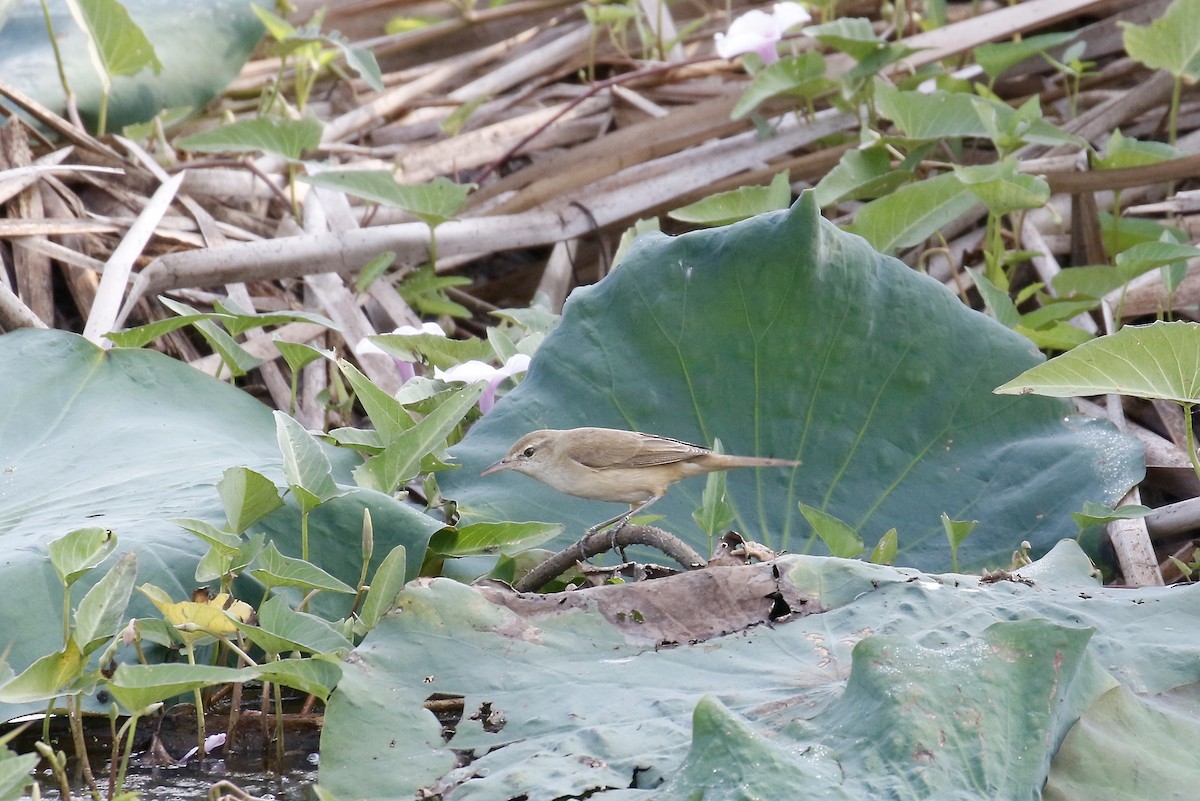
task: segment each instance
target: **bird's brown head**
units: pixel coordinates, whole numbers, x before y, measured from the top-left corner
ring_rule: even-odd
[[[550,467],[555,455],[559,431],[549,430],[538,430],[521,437],[509,450],[505,456],[485,469],[480,475],[487,476],[503,470],[512,470],[537,477]]]

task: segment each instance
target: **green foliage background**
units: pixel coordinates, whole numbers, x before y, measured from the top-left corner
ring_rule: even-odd
[[[103,349],[67,332],[25,329],[0,336],[0,382],[7,396],[0,408],[0,532],[6,551],[0,563],[0,648],[15,671],[62,646],[61,587],[46,556],[46,544],[74,529],[98,525],[116,532],[120,551],[138,550],[138,583],[155,583],[178,601],[190,597],[197,563],[207,546],[170,520],[177,517],[200,518],[220,527],[225,516],[215,485],[228,467],[246,466],[265,474],[279,486],[285,486],[272,412],[249,395],[162,354],[147,350]],[[361,561],[362,509],[370,508],[375,525],[376,564],[398,543],[418,555],[440,523],[385,494],[351,487],[347,495],[316,508],[310,521],[313,560],[346,582],[357,582]],[[295,503],[289,503],[251,529],[265,531],[285,554],[299,556],[299,521]],[[347,485],[356,459],[346,451],[330,451],[336,479]],[[350,600],[319,595],[313,609],[333,617],[346,613]],[[108,569],[108,563],[72,588],[75,601]],[[148,603],[135,597],[129,616],[156,615]],[[261,591],[245,585],[239,591],[247,598],[257,598]],[[0,718],[25,711],[0,705]],[[410,579],[419,567],[419,559],[411,559]]]

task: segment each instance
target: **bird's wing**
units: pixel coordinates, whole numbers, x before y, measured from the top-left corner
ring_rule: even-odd
[[[594,469],[610,469],[631,468],[679,463],[710,453],[707,449],[669,438],[633,432],[628,432],[629,436],[618,438],[606,437],[603,449],[593,447],[582,441],[570,456],[578,462]]]

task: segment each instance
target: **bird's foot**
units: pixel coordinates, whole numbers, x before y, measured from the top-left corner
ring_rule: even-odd
[[[622,562],[626,561],[626,556],[624,546],[619,545],[617,541],[617,537],[621,530],[627,525],[627,521],[623,521],[618,524],[613,526],[609,532],[609,550],[618,552]]]
[[[584,535],[577,544],[579,555],[579,561],[585,561],[589,556],[585,546],[593,536],[607,529],[608,533],[608,551],[619,551],[622,560],[625,560],[624,548],[617,543],[617,536],[627,523],[627,519],[618,519],[614,521],[607,521],[587,529]]]

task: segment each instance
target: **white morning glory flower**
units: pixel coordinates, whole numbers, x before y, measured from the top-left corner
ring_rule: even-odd
[[[788,30],[811,21],[811,17],[805,9],[795,2],[775,3],[770,14],[757,9],[751,10],[731,22],[728,34],[716,33],[714,39],[718,54],[728,60],[750,52],[757,53],[766,65],[778,60],[777,46]]]
[[[516,354],[508,359],[503,367],[497,368],[479,360],[471,360],[445,370],[435,368],[435,378],[448,383],[475,383],[479,381],[488,381],[488,386],[479,400],[480,411],[486,413],[492,407],[497,386],[505,379],[526,371],[530,362],[530,356],[523,354]]]

